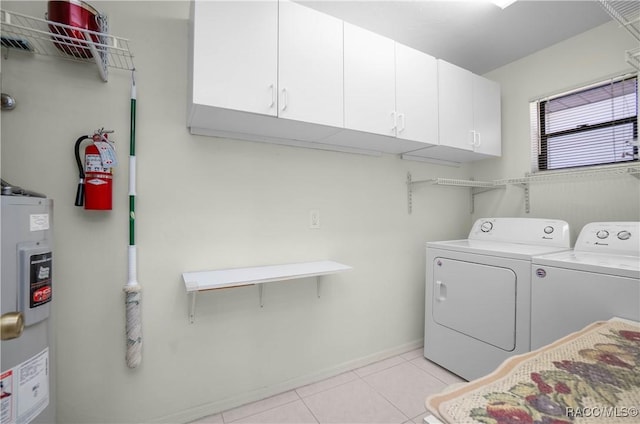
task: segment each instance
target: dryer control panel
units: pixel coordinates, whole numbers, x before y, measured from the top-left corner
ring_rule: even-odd
[[[532,218],[480,218],[474,224],[469,235],[469,239],[515,243],[564,247],[570,248],[570,241],[569,226],[567,222],[560,220]]]
[[[640,256],[640,222],[594,222],[584,226],[579,235],[574,250],[578,251],[595,252],[618,255]]]

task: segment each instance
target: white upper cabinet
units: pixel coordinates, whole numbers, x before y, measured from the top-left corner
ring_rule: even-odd
[[[276,106],[278,57],[278,3],[274,1],[242,1],[238,2],[224,1],[195,1],[192,5],[192,76],[191,87],[192,103],[276,116],[277,110]]]
[[[435,58],[424,53],[401,44],[395,42],[395,52],[396,70],[395,74],[397,126],[397,136],[404,139],[433,144],[437,144],[438,138],[438,103],[437,62]]]
[[[374,154],[379,152],[427,157],[459,162],[500,155],[500,91],[498,85],[464,70],[394,41],[289,0],[226,1],[192,0],[190,21],[188,128],[194,134],[285,144],[322,149]]]
[[[474,75],[473,93],[474,105],[474,126],[477,133],[477,140],[473,150],[476,152],[492,156],[501,156],[501,96],[500,84],[477,75]]]
[[[344,70],[344,78],[345,128],[360,131],[426,143],[437,143],[437,67],[435,58],[387,38],[355,26],[345,23],[344,46],[345,59]],[[399,148],[414,149],[421,148],[419,144]]]
[[[280,1],[279,22],[278,117],[343,128],[343,24],[341,20],[289,1]]]
[[[439,107],[439,125],[440,131],[439,140],[441,146],[447,146],[498,157],[501,153],[500,88],[498,84],[447,62],[438,59]]]
[[[439,141],[441,145],[459,148],[465,150],[473,150],[473,110],[474,106],[472,98],[473,88],[473,80],[471,72],[438,59],[439,115]]]
[[[344,27],[344,100],[345,128],[370,133],[392,136],[396,135],[397,120],[395,102],[395,42],[390,39],[345,22]]]

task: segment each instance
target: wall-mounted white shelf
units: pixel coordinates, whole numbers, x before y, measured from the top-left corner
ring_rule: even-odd
[[[102,29],[100,33],[22,14],[4,10],[0,10],[2,42],[2,47],[47,56],[51,56],[66,60],[96,64],[101,78],[105,83],[108,79],[108,68],[134,70],[133,56],[129,49],[129,40],[108,34],[108,25],[105,15],[99,18]]]
[[[317,293],[320,298],[320,281],[317,277],[342,272],[352,269],[352,267],[333,261],[326,260],[320,261],[253,267],[213,270],[209,271],[187,272],[182,274],[187,293],[191,295],[191,302],[189,314],[190,323],[194,323],[196,293],[203,291],[232,288],[253,285],[258,285],[259,289],[260,306],[263,307],[263,284],[265,283],[312,277],[316,277]]]
[[[628,175],[640,180],[640,164],[635,163],[628,165],[609,166],[560,171],[547,171],[534,174],[528,174],[523,177],[502,179],[491,181],[483,181],[456,179],[437,178],[413,181],[409,172],[407,175],[407,182],[409,214],[412,210],[412,189],[414,185],[427,183],[433,185],[467,187],[472,188],[472,208],[471,212],[473,213],[474,196],[480,193],[499,188],[504,188],[508,185],[514,185],[524,189],[525,199],[525,209],[526,213],[530,213],[530,197],[529,192],[530,184],[537,183],[546,183],[587,178],[596,176],[601,177],[616,177]]]

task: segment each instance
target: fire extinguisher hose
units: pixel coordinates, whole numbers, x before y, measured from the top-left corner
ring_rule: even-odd
[[[74,152],[79,174],[79,180],[77,188],[75,202],[75,206],[84,206],[84,196],[85,188],[84,183],[85,175],[83,166],[82,161],[80,155],[80,145],[84,140],[92,138],[88,135],[83,135],[76,140],[74,147]]]
[[[130,146],[129,169],[129,214],[128,281],[124,288],[126,313],[126,363],[129,368],[135,368],[140,365],[142,358],[142,336],[141,313],[141,287],[137,280],[137,248],[135,242],[135,203],[136,189],[135,185],[136,177],[135,139],[136,117],[136,91],[134,69],[132,72],[130,126]]]

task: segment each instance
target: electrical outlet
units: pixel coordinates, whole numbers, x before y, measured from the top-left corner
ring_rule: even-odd
[[[310,211],[309,219],[310,218],[309,224],[309,228],[313,229],[317,229],[320,228],[320,211],[315,209]]]

